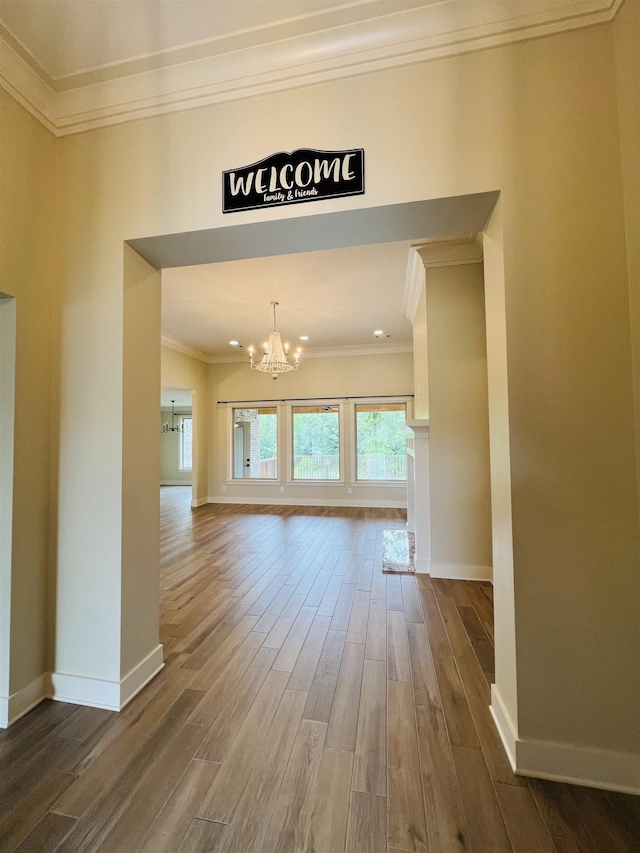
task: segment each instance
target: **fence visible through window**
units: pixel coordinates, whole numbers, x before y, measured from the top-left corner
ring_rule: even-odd
[[[373,480],[406,481],[406,441],[405,437],[406,419],[406,405],[402,403],[390,403],[388,404],[359,404],[355,405],[356,419],[356,443],[357,453],[356,474],[357,480]]]

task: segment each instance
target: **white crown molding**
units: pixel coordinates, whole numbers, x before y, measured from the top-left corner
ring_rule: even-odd
[[[409,252],[407,271],[403,304],[403,316],[413,324],[415,320],[423,287],[425,284],[425,269],[423,261],[416,247],[412,247]]]
[[[413,352],[412,342],[396,342],[398,343],[352,345],[303,349],[302,354],[302,362],[308,359],[319,358],[329,358],[355,356],[386,355],[391,354]],[[227,355],[210,355],[207,359],[208,363],[212,364],[248,362],[248,356],[234,353]]]
[[[482,235],[474,235],[470,238],[458,238],[454,240],[432,241],[410,247],[409,252],[403,304],[403,315],[413,324],[415,320],[422,291],[426,281],[426,269],[431,268],[481,262],[483,257]]]
[[[61,136],[137,119],[273,93],[324,82],[554,34],[612,20],[623,0],[578,0],[568,5],[521,14],[522,4],[512,4],[513,16],[505,18],[505,3],[498,0],[461,0],[428,4],[418,8],[282,40],[56,92],[16,52],[6,39],[0,39],[0,84],[56,135]]]
[[[209,363],[211,356],[203,351],[196,348],[186,343],[175,337],[163,332],[161,336],[161,345],[171,349],[180,352],[205,363]]]
[[[478,235],[474,240],[444,241],[425,243],[415,249],[421,258],[425,269],[457,265],[461,265],[482,262],[483,256],[482,235]]]

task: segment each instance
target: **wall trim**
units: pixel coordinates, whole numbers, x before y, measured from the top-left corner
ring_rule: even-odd
[[[210,356],[203,351],[198,349],[167,333],[162,332],[161,337],[161,345],[190,356],[196,359],[207,363]]]
[[[372,355],[382,355],[412,352],[413,348],[412,340],[403,342],[347,345],[331,347],[320,347],[303,349],[303,359]],[[236,363],[248,363],[248,355],[235,352],[228,354],[208,354],[166,333],[162,333],[161,341],[162,345],[192,357],[209,364]]]
[[[406,500],[395,501],[391,500],[376,500],[329,498],[289,498],[281,497],[277,498],[209,496],[206,502],[212,504],[236,504],[282,506],[306,506],[329,507],[351,507],[374,508],[405,509],[407,505]]]
[[[403,315],[413,324],[415,320],[422,291],[423,286],[425,283],[425,269],[423,261],[418,251],[418,247],[412,247],[409,251],[403,303]]]
[[[120,683],[120,710],[126,706],[164,667],[164,663],[163,644],[158,644],[147,656],[130,670]]]
[[[480,581],[487,581],[492,583],[493,575],[493,571],[491,566],[482,566],[467,564],[462,564],[442,563],[431,560],[429,571],[432,577],[450,579]]]
[[[611,21],[623,0],[577,0],[570,7],[561,6],[534,13],[517,13],[508,18],[500,6],[468,0],[456,3],[435,3],[363,21],[326,28],[305,34],[240,49],[231,49],[215,54],[215,40],[211,40],[211,53],[201,58],[171,63],[159,56],[160,67],[124,74],[126,63],[93,70],[88,78],[48,80],[27,63],[14,48],[19,41],[10,33],[0,38],[0,84],[55,135],[61,136],[138,119],[273,93],[444,57],[458,55]],[[95,79],[108,73],[112,79]]]
[[[163,654],[163,645],[158,645],[120,681],[112,681],[54,672],[50,674],[50,687],[47,695],[54,700],[68,702],[72,704],[101,708],[114,711],[121,711],[164,667]]]
[[[210,502],[208,497],[203,497],[205,498],[191,499],[191,508],[196,508],[200,506],[204,505]]]
[[[6,729],[27,713],[47,697],[49,680],[48,673],[43,673],[23,688],[8,697],[0,696],[0,729]]]
[[[495,684],[491,689],[492,699],[490,709],[514,772],[520,775],[639,795],[640,791],[640,755],[623,753],[567,744],[519,738]]]

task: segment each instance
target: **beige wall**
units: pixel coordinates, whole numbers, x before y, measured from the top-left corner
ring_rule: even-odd
[[[249,369],[248,363],[210,364],[210,398],[213,411],[213,441],[210,452],[209,496],[219,499],[321,503],[396,506],[406,506],[406,486],[373,486],[356,483],[351,473],[353,457],[353,432],[352,413],[348,404],[344,404],[342,441],[343,446],[344,484],[282,484],[228,483],[228,408],[217,403],[238,400],[245,401],[296,398],[319,398],[351,396],[413,395],[412,356],[410,352],[398,354],[304,359],[298,371],[283,375],[275,383],[270,376]],[[283,440],[280,444],[282,460],[285,445]],[[281,429],[287,429],[282,416]]]
[[[191,476],[193,491],[193,500],[204,503],[208,495],[208,466],[209,438],[211,426],[211,414],[209,400],[209,365],[186,354],[174,350],[168,347],[161,346],[161,368],[162,386],[183,389],[192,392],[193,440],[193,468]]]
[[[630,358],[627,284],[617,110],[611,26],[602,26],[276,95],[99,130],[60,140],[61,303],[64,322],[61,367],[62,452],[66,462],[61,476],[59,572],[71,582],[87,563],[82,555],[101,547],[100,577],[114,571],[108,545],[119,529],[120,498],[107,494],[100,516],[90,508],[93,484],[118,457],[120,374],[117,355],[122,313],[122,241],[130,237],[230,225],[219,208],[219,176],[224,167],[309,143],[328,148],[363,146],[367,152],[367,193],[362,198],[238,215],[236,223],[317,213],[493,189],[502,189],[514,549],[518,711],[507,709],[525,737],[619,750],[639,750],[634,722],[637,646],[635,629],[638,522]],[[80,476],[72,476],[68,448],[95,384],[104,394],[86,444],[95,450]],[[500,693],[513,696],[516,688],[497,674]]]
[[[430,496],[431,516],[431,561],[439,565],[438,570],[469,577],[490,578],[492,565],[488,403],[483,268],[481,263],[428,269],[426,273],[426,311],[428,334]]]
[[[624,199],[631,319],[636,425],[636,449],[638,480],[640,485],[640,0],[625,0],[613,24],[617,98],[620,132],[620,145]]]
[[[51,421],[51,377],[54,301],[56,141],[48,132],[4,91],[0,89],[0,291],[15,298],[16,322],[16,370],[14,439],[13,522],[13,554],[11,568],[4,559],[0,569],[2,594],[8,590],[10,572],[11,622],[9,627],[3,600],[0,618],[0,694],[7,696],[24,688],[46,669],[46,599],[49,552],[51,439],[49,425]],[[11,655],[10,674],[7,665],[9,651]]]
[[[181,483],[185,485],[191,485],[191,471],[180,470],[180,434],[176,432],[170,432],[161,435],[161,484],[169,484]],[[160,422],[161,428],[164,423],[171,423],[171,409],[161,409]],[[191,415],[191,409],[182,407],[175,409],[176,415]]]
[[[58,533],[55,564],[58,602],[69,601],[69,622],[59,626],[55,665],[95,678],[115,677],[112,652],[90,638],[108,631],[121,592],[123,433],[157,421],[157,404],[123,410],[123,335],[129,335],[123,285],[123,241],[132,237],[169,233],[498,189],[502,191],[504,283],[508,400],[501,401],[510,423],[511,500],[503,515],[513,518],[513,598],[506,578],[497,579],[496,600],[517,614],[515,634],[497,618],[498,663],[497,685],[519,734],[537,740],[638,753],[638,516],[625,229],[618,106],[622,74],[614,66],[613,26],[601,26],[293,91],[89,132],[58,140],[59,205],[55,216],[46,214],[48,177],[54,168],[54,142],[13,104],[3,107],[3,163],[13,167],[12,155],[25,158],[31,179],[3,197],[3,233],[12,234],[16,279],[37,283],[37,305],[31,300],[29,316],[46,318],[48,255],[33,252],[33,221],[58,222],[59,349],[55,386],[59,395],[59,476],[52,510]],[[365,147],[368,156],[366,196],[223,218],[219,202],[220,171],[274,152],[310,144],[326,148]],[[15,665],[25,674],[40,666],[43,628],[37,603],[43,579],[45,530],[46,432],[41,427],[48,413],[47,334],[25,343],[18,374],[17,401],[22,408],[17,535],[34,560],[25,561],[20,583],[33,590],[24,609],[36,641],[26,640]],[[616,37],[619,58],[628,55],[623,46],[634,22],[623,19]],[[89,608],[75,593],[89,573],[93,594]],[[11,217],[15,196],[25,213],[17,230]],[[34,368],[45,393],[31,401]],[[151,528],[157,506],[141,506]],[[140,599],[136,605],[152,613],[156,604]],[[497,559],[494,498],[494,566]],[[28,258],[28,274],[18,268]]]

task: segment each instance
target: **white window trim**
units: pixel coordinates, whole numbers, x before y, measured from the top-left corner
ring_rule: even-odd
[[[259,401],[258,402],[236,403],[226,404],[227,410],[227,476],[226,485],[230,486],[249,485],[283,485],[283,472],[282,424],[284,405]],[[277,428],[276,446],[278,455],[277,460],[278,477],[274,478],[234,478],[234,409],[241,408],[263,408],[265,407],[276,408]]]
[[[183,458],[183,443],[182,432],[179,433],[179,463],[178,470],[182,473],[191,473],[193,470],[193,441],[194,437],[193,428],[193,413],[189,414],[178,415],[178,422],[181,427],[185,419],[191,420],[192,424],[192,465],[188,468],[182,466]]]
[[[397,398],[386,397],[382,398],[365,398],[354,400],[349,400],[350,446],[351,469],[350,474],[352,487],[370,488],[374,486],[402,488],[406,487],[407,479],[398,480],[380,479],[358,479],[357,474],[357,430],[356,411],[358,405],[373,405],[404,404],[407,421],[410,417],[409,408],[411,397],[398,396]]]
[[[287,486],[325,486],[343,487],[347,485],[345,477],[345,400],[337,401],[333,399],[314,399],[312,403],[308,401],[293,401],[286,404],[288,410],[287,417],[286,437],[287,457]],[[296,407],[329,405],[334,406],[338,405],[339,443],[339,479],[306,479],[294,478],[293,473],[294,444],[293,439],[293,409]]]

